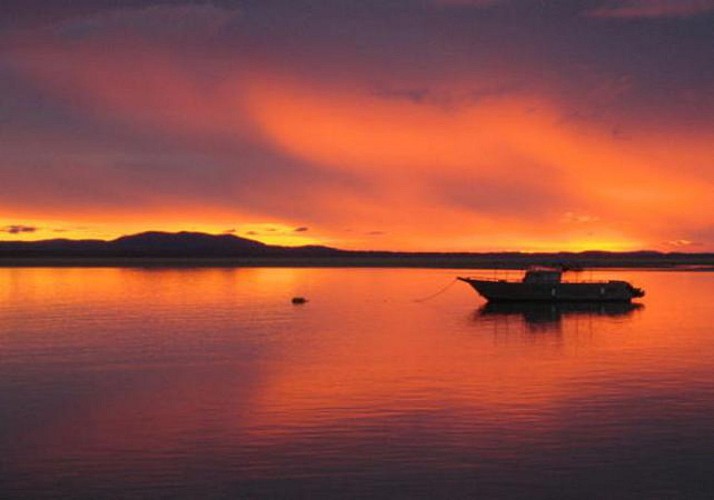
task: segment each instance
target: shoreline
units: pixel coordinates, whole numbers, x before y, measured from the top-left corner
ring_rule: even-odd
[[[564,265],[581,269],[646,269],[663,270],[714,271],[714,258],[677,258],[660,256],[642,259],[626,258],[596,258],[546,259],[542,257],[512,257],[498,258],[482,256],[436,256],[352,257],[340,257],[136,257],[8,257],[0,258],[0,268],[62,267],[69,268],[133,268],[238,268],[242,267],[313,268],[415,268],[472,269],[523,269],[536,265]]]

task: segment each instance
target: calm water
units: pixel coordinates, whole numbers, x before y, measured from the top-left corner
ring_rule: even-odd
[[[640,308],[485,308],[467,284],[457,283],[426,303],[413,300],[433,293],[463,272],[446,270],[286,269],[210,269],[182,270],[98,269],[0,269],[0,498],[313,497],[502,497],[689,498],[714,496],[714,272],[600,272],[591,277],[625,279],[648,290]],[[298,294],[311,298],[308,304],[293,307],[289,299]]]

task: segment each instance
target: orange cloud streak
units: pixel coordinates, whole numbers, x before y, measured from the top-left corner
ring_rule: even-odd
[[[299,84],[277,77],[268,82],[262,81],[251,90],[252,111],[266,136],[278,147],[290,154],[328,169],[337,168],[364,173],[379,179],[386,191],[412,192],[413,198],[403,203],[420,212],[432,180],[448,175],[460,177],[464,182],[477,184],[488,179],[498,179],[506,200],[509,184],[524,180],[550,179],[560,193],[571,194],[579,204],[597,212],[598,216],[585,219],[609,229],[604,236],[587,240],[615,250],[653,241],[652,220],[705,223],[707,218],[687,209],[694,206],[714,208],[707,179],[677,169],[679,151],[702,162],[712,153],[711,142],[700,141],[697,148],[690,148],[690,138],[672,135],[668,139],[676,146],[666,148],[648,137],[623,141],[596,127],[568,122],[556,104],[537,97],[520,95],[492,98],[456,110],[405,101],[390,101],[355,91],[338,91]],[[533,248],[548,249],[554,246],[538,244],[538,234],[546,234],[551,243],[555,232],[564,230],[549,220],[535,232],[527,226],[533,222],[520,216],[509,221],[494,237],[503,242],[503,236],[511,231],[518,236],[508,243],[533,241]],[[493,219],[493,214],[462,214],[441,206],[443,217],[433,214],[430,220],[445,224],[444,219],[454,217],[462,227],[484,228],[485,219]],[[581,241],[557,242],[564,248],[584,248]],[[558,206],[558,199],[553,199],[553,208]]]
[[[361,193],[316,186],[306,201],[312,208],[314,220],[293,220],[265,209],[253,210],[218,202],[152,197],[157,223],[166,227],[184,221],[189,213],[197,227],[218,227],[215,219],[320,226],[321,241],[345,247],[438,250],[546,250],[598,248],[620,250],[662,246],[663,242],[690,239],[682,231],[705,228],[714,205],[711,195],[712,134],[705,130],[698,139],[684,133],[666,131],[667,146],[661,140],[665,131],[650,131],[623,141],[597,124],[570,121],[564,105],[541,95],[516,91],[490,96],[463,105],[448,106],[380,96],[359,83],[344,86],[307,80],[261,69],[244,71],[238,63],[211,76],[183,69],[180,59],[162,49],[127,43],[109,59],[102,44],[53,46],[41,43],[26,49],[18,59],[24,72],[66,98],[102,117],[180,137],[196,145],[206,140],[245,141],[274,149],[281,155],[323,171],[347,173],[369,186]],[[286,186],[277,183],[274,192],[265,192],[265,200],[284,198]],[[133,227],[133,223],[106,222],[115,234]],[[11,206],[16,214],[41,219],[41,214]],[[700,171],[678,169],[682,160],[702,166]],[[112,208],[103,213],[83,214],[82,220],[105,218]],[[129,219],[139,221],[143,213],[121,208]],[[91,178],[92,165],[77,168]],[[60,216],[73,218],[71,207]]]

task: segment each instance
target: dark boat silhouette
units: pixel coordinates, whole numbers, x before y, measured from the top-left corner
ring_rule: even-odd
[[[503,279],[489,279],[462,277],[457,278],[469,284],[488,301],[501,302],[510,301],[547,302],[628,302],[632,299],[645,296],[644,290],[634,287],[628,282],[619,280],[601,281],[588,281],[570,282],[562,281],[562,269],[546,268],[533,268],[528,270],[521,281],[511,281]]]

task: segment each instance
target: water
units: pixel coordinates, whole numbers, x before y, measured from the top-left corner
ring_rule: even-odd
[[[714,274],[705,272],[595,271],[591,278],[625,279],[648,290],[641,308],[485,308],[469,286],[459,282],[428,302],[413,301],[429,295],[464,272],[445,270],[333,269],[0,269],[0,497],[9,498],[441,497],[522,498],[585,497],[693,498],[714,496],[714,315],[710,302],[714,294]],[[311,299],[306,305],[293,306],[289,299],[300,294]]]

